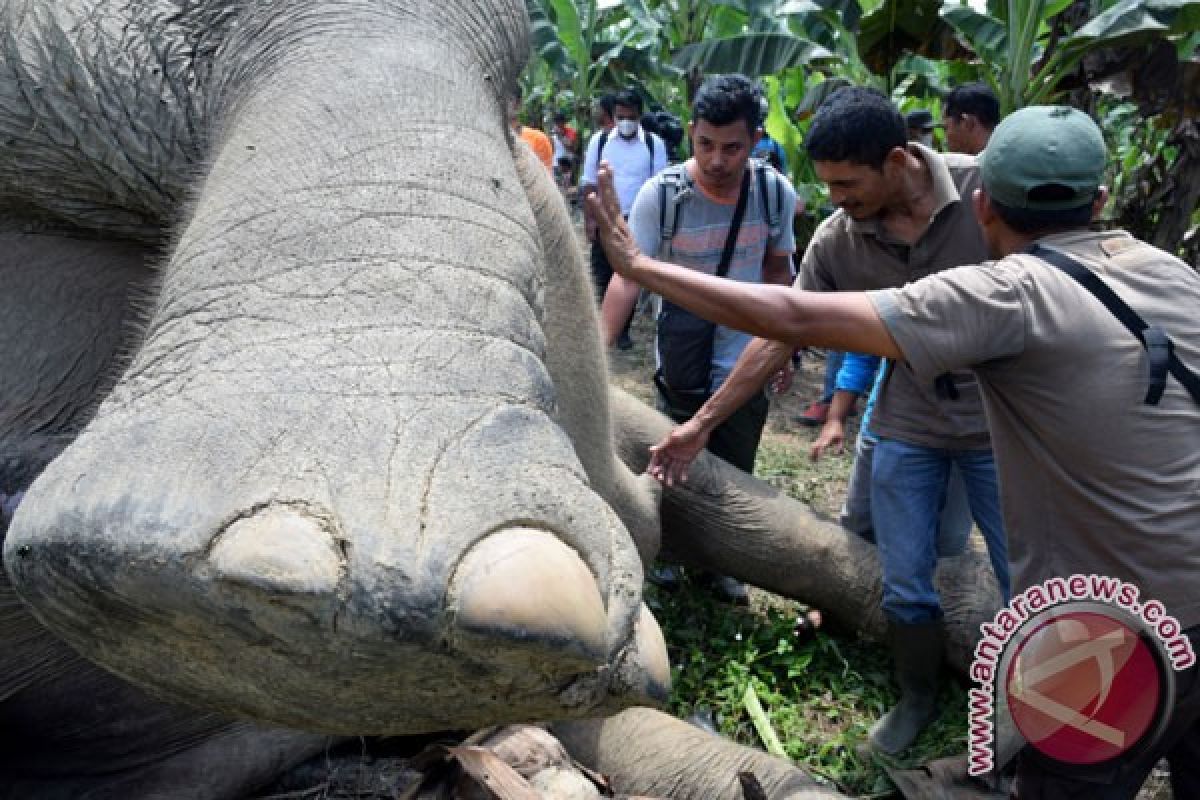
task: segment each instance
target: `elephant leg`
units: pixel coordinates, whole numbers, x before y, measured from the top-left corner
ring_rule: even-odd
[[[330,745],[329,737],[294,731],[269,729],[162,702],[82,659],[38,624],[16,598],[0,572],[0,637],[5,643],[0,661],[0,684],[6,692],[0,699],[0,798],[38,798],[42,800],[238,800]]]
[[[136,301],[152,278],[145,250],[139,246],[58,236],[0,232],[0,491],[7,500],[6,518],[16,509],[16,499],[83,426],[87,418],[115,377],[118,354],[129,347],[129,338],[135,338]]]
[[[880,605],[881,571],[875,546],[814,514],[810,508],[705,452],[692,465],[687,483],[663,489],[663,549],[680,562],[727,574],[767,590],[820,607],[834,624],[881,641],[886,630]],[[974,548],[960,556],[940,561],[937,582],[945,614],[946,654],[952,666],[964,671],[969,668],[980,624],[993,618],[1002,601],[987,554]],[[645,471],[649,447],[661,440],[673,425],[667,418],[626,394],[614,389],[612,403],[617,424],[618,452],[634,471]]]
[[[737,775],[743,772],[751,772],[768,797],[785,797],[796,800],[845,797],[839,793],[820,787],[812,778],[788,762],[709,733],[669,715],[648,708],[632,708],[608,718],[554,723],[552,730],[573,757],[587,767],[607,776],[618,793],[672,798],[676,800],[741,800],[745,797]]]
[[[219,45],[221,64],[170,86],[210,81],[191,100],[215,110],[190,205],[167,216],[180,220],[140,347],[87,424],[28,490],[5,543],[10,579],[44,624],[90,660],[173,700],[284,726],[347,735],[428,732],[518,720],[588,715],[604,703],[648,703],[665,696],[666,654],[641,601],[641,562],[634,540],[587,473],[558,416],[558,395],[545,363],[545,262],[538,222],[517,172],[503,108],[528,51],[526,7],[516,1],[422,2],[236,3]],[[101,57],[124,46],[112,33],[158,20],[73,21],[80,32],[33,50],[23,72],[39,78],[78,57],[109,87],[147,81],[110,100],[117,119],[143,125],[164,81],[147,62]],[[194,51],[194,41],[211,41],[195,14],[179,14],[155,30],[152,53]],[[57,80],[45,80],[59,116],[83,109]]]
[[[163,703],[90,664],[45,629],[19,600],[4,571],[0,569],[0,798],[235,798],[324,746],[326,738],[287,731],[271,731]],[[116,371],[115,361],[135,329],[133,307],[150,276],[141,247],[63,237],[12,233],[0,235],[0,343],[0,488],[5,498],[0,543],[28,485],[79,429]]]

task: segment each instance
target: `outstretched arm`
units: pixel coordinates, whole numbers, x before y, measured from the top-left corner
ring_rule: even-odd
[[[705,447],[712,431],[752,398],[780,368],[790,361],[792,346],[773,341],[756,339],[746,347],[723,384],[688,421],[678,426],[659,444],[650,448],[651,458],[647,471],[651,476],[668,485],[673,485],[677,481],[686,481],[689,466]]]
[[[657,261],[640,252],[622,217],[613,186],[611,171],[602,166],[598,174],[599,195],[587,198],[599,227],[599,235],[614,271],[690,310],[702,318],[765,338],[794,345],[815,346],[873,354],[903,360],[903,354],[864,293],[834,292],[807,292],[778,286],[749,284],[724,279]]]
[[[622,274],[614,274],[602,299],[601,312],[601,324],[606,347],[613,347],[626,321],[632,314],[640,292],[639,286],[632,280]]]

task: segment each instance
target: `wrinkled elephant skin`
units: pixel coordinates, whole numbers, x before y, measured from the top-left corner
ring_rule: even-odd
[[[45,465],[16,511],[3,558],[15,588],[43,623],[89,659],[160,696],[218,711],[312,731],[357,734],[461,729],[508,720],[559,718],[664,699],[670,678],[661,633],[641,602],[642,560],[657,550],[656,498],[613,457],[603,359],[592,300],[567,218],[550,179],[508,132],[503,107],[529,46],[521,2],[220,2],[14,0],[0,5],[9,58],[0,66],[1,200],[6,234],[57,264],[66,241],[124,240],[151,287],[131,307],[149,311],[108,354],[116,382],[99,377],[73,401],[81,409],[103,398],[86,425],[54,411],[56,381],[74,366],[5,329],[7,356],[25,366],[33,410],[3,442],[14,463],[0,490],[15,495]],[[13,442],[22,432],[56,443],[39,450]],[[94,273],[109,275],[115,258],[94,257]]]

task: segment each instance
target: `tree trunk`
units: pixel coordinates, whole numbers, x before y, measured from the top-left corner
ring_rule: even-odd
[[[1200,208],[1200,124],[1195,117],[1182,117],[1168,140],[1166,145],[1178,147],[1178,154],[1173,165],[1165,171],[1166,178],[1150,197],[1149,207],[1159,209],[1159,219],[1150,243],[1173,254],[1178,251],[1192,226],[1192,219],[1197,208]],[[1192,260],[1192,267],[1198,267],[1197,263]]]

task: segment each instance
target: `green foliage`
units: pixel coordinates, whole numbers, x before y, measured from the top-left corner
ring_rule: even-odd
[[[981,13],[960,0],[946,0],[940,15],[958,31],[982,63],[990,68],[986,74],[996,91],[1004,113],[1029,105],[1053,102],[1060,96],[1060,83],[1075,72],[1084,56],[1101,48],[1128,47],[1167,37],[1190,36],[1200,24],[1200,0],[1120,0],[1074,31],[1064,31],[1055,25],[1055,18],[1070,5],[1070,0],[1010,0],[990,3],[990,13]]]
[[[539,90],[561,110],[567,105],[577,124],[590,124],[590,106],[599,89],[638,84],[647,89],[658,82],[670,83],[679,79],[680,73],[661,57],[658,34],[662,28],[657,16],[645,2],[616,4],[594,0],[525,0],[530,18],[534,60],[533,73],[541,70],[542,82],[526,81],[533,95]]]
[[[683,70],[700,69],[706,72],[719,73],[737,72],[751,76],[770,75],[792,67],[809,63],[814,60],[832,58],[833,54],[821,46],[788,33],[753,33],[706,41],[686,46],[675,55],[673,63]]]
[[[786,756],[813,775],[856,795],[876,795],[892,790],[882,764],[861,759],[855,750],[873,723],[899,696],[891,677],[891,664],[883,648],[842,634],[818,633],[815,638],[800,638],[793,631],[802,606],[773,597],[765,607],[751,610],[721,604],[699,585],[687,583],[673,594],[650,587],[646,600],[664,627],[673,666],[674,687],[670,703],[671,711],[682,718],[711,709],[722,733],[743,744],[765,748],[760,730],[765,725],[777,736]],[[966,751],[966,695],[963,689],[951,681],[941,696],[943,715],[896,764],[906,766]],[[764,713],[756,723],[746,698],[752,693]]]
[[[953,85],[986,79],[996,91],[1004,113],[1034,103],[1073,102],[1093,111],[1094,93],[1089,96],[1082,58],[1101,51],[1110,59],[1118,47],[1148,52],[1149,44],[1166,42],[1177,52],[1175,94],[1157,98],[1154,108],[1183,117],[1193,110],[1200,43],[1200,0],[988,0],[986,10],[962,0],[541,0],[525,0],[531,17],[535,59],[525,83],[534,118],[544,108],[567,111],[586,138],[592,100],[599,91],[630,86],[687,121],[691,99],[706,73],[739,71],[760,78],[773,99],[767,130],[785,147],[793,181],[808,210],[797,221],[797,242],[802,246],[828,210],[825,191],[801,150],[807,115],[834,87],[847,83],[872,86],[890,95],[903,112],[919,106],[939,115],[941,98]],[[1138,133],[1139,142],[1116,156],[1120,163],[1134,163],[1138,146],[1159,147],[1137,171],[1114,173],[1118,206],[1107,215],[1139,231],[1153,230],[1156,222],[1171,235],[1154,242],[1171,250],[1178,247],[1177,224],[1155,209],[1172,203],[1143,188],[1154,174],[1172,170],[1174,162],[1164,137]],[[1124,114],[1114,124],[1140,126]],[[1126,83],[1151,94],[1156,90],[1126,79]],[[1200,233],[1191,247],[1200,248]]]

